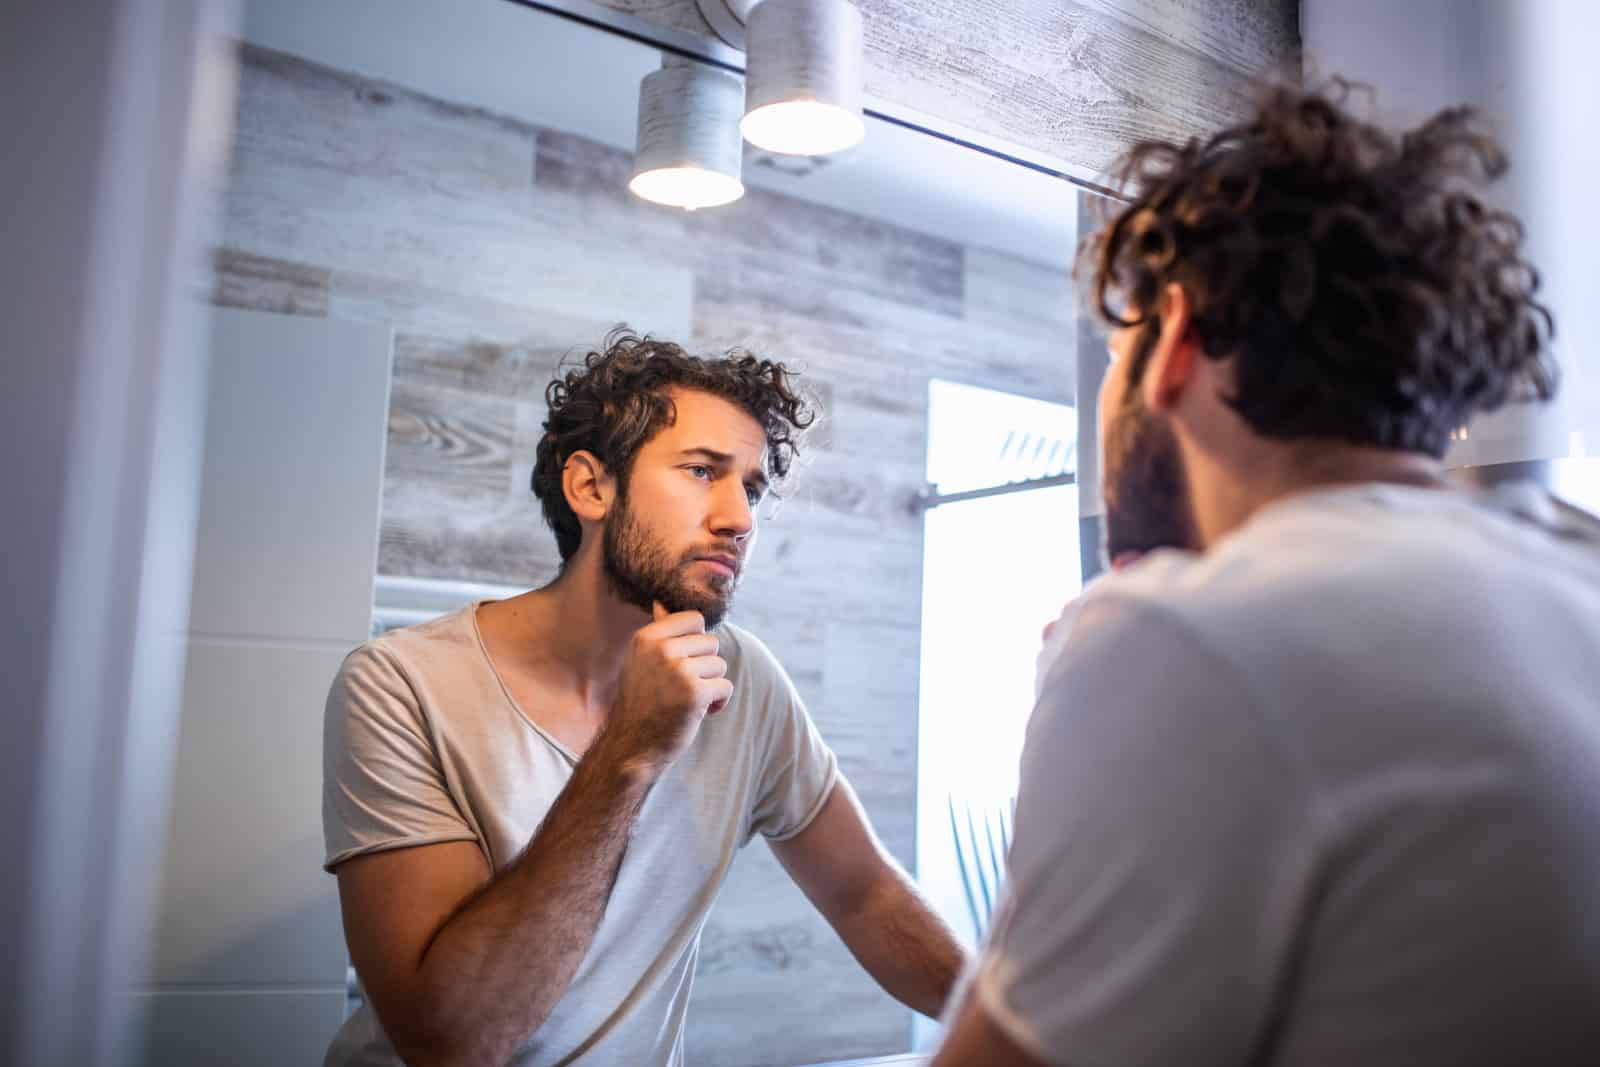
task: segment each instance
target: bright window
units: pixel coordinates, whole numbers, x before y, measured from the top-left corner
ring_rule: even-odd
[[[918,776],[918,877],[936,907],[961,931],[976,937],[951,825],[952,800],[958,812],[997,813],[1015,796],[1018,760],[1033,701],[1034,668],[1043,628],[1081,588],[1076,485],[1067,484],[941,504],[925,512]],[[1071,406],[936,380],[930,387],[928,479],[942,496],[1075,471],[1076,413]]]

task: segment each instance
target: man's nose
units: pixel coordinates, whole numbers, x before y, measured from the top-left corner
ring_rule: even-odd
[[[746,489],[740,484],[731,484],[729,488],[718,494],[716,508],[712,517],[712,528],[717,535],[743,542],[753,532],[755,525],[754,510],[748,499]]]

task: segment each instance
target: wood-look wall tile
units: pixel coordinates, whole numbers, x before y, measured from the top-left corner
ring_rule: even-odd
[[[542,219],[534,211],[532,128],[446,105],[394,87],[349,78],[292,58],[258,51],[247,54],[223,244],[242,252],[300,262],[513,305],[521,304],[605,322],[626,321],[645,329],[677,336],[685,334],[693,274],[590,239],[570,218]]]
[[[904,619],[908,604],[920,605],[921,555],[912,555],[904,544],[890,543],[873,534],[841,529],[832,538],[798,536],[788,531],[770,531],[763,549],[770,563],[745,579],[746,597],[797,598],[826,606],[831,613],[852,613],[866,620],[895,623]]]
[[[386,510],[382,522],[379,553],[379,574],[487,582],[531,588],[551,582],[559,571],[559,558],[554,539],[537,508],[514,508],[494,513],[455,510],[441,506],[427,512],[400,513]]]
[[[827,618],[817,605],[806,603],[794,597],[749,595],[742,588],[735,596],[734,606],[728,617],[730,621],[755,637],[765,645],[795,683],[803,701],[810,707],[820,701],[823,690],[824,646]],[[764,565],[759,540],[756,552],[750,559],[750,566],[759,571]]]
[[[595,345],[619,320],[606,316],[603,308],[594,308],[597,318],[587,318],[571,309],[565,311],[522,303],[510,303],[365,272],[334,270],[330,278],[329,313],[330,317],[389,323],[397,333],[410,333],[440,338],[466,339],[506,345],[571,346],[576,352]]]
[[[909,1047],[910,1013],[877,985],[791,881],[759,837],[741,852],[705,929],[686,1036],[689,1062],[740,1067],[755,1064],[787,1065],[903,1051]],[[761,1020],[759,1032],[752,1032],[751,1019]]]
[[[1082,5],[1099,11],[1132,28],[1146,31],[1175,47],[1193,50],[1234,68],[1247,75],[1257,75],[1281,65],[1286,57],[1298,57],[1300,43],[1296,4],[1283,0],[1231,0],[1223,5],[1211,0],[1079,0]]]
[[[256,256],[222,247],[214,256],[215,283],[211,302],[219,306],[303,316],[326,317],[329,311],[330,274],[326,269],[268,257]]]
[[[771,286],[775,297],[825,293],[833,288],[853,288],[954,315],[961,311],[964,248],[953,242],[753,186],[737,203],[693,214],[646,203],[626,190],[632,164],[629,153],[568,134],[545,130],[539,134],[536,179],[543,205],[574,205],[607,242],[648,250],[651,256],[691,265],[698,271],[751,286],[775,277],[789,279],[791,284]],[[796,273],[813,280],[811,285],[793,285]]]
[[[532,339],[512,345],[480,339],[460,340],[404,333],[395,337],[395,376],[410,383],[466,391],[519,403],[540,402],[560,362],[574,350],[573,344],[542,344]]]
[[[1071,339],[1042,333],[1023,322],[1010,328],[998,323],[963,320],[955,324],[939,313],[880,299],[859,291],[841,290],[830,295],[830,315],[806,315],[721,280],[698,277],[694,321],[696,344],[714,347],[741,345],[777,358],[792,359],[805,371],[833,381],[848,380],[888,389],[892,394],[907,395],[932,377],[1018,392],[1053,401],[1069,402],[1076,384]]]
[[[1069,0],[1019,0],[966,4],[958,17],[947,6],[910,0],[864,0],[868,94],[941,117],[947,122],[1049,152],[1053,157],[1091,171],[1107,169],[1127,145],[1153,135],[1181,140],[1229,121],[1248,110],[1251,77],[1228,63],[1193,50],[1097,7]]]
[[[240,51],[240,109],[234,134],[234,171],[248,170],[255,161],[269,158],[304,173],[308,178],[357,179],[401,193],[406,189],[427,190],[485,203],[514,204],[526,201],[533,177],[534,128],[481,110],[441,101],[386,82],[365,78],[246,43]]]
[[[513,401],[416,382],[398,371],[392,383],[385,469],[384,513],[389,514],[425,514],[437,509],[497,512],[505,507],[510,483],[511,444],[516,410]]]
[[[599,322],[623,322],[667,336],[686,335],[694,280],[691,272],[651,262],[621,249],[601,247],[580,232],[552,230],[530,217],[471,204],[433,191],[418,191],[403,197],[388,196],[351,179],[320,190],[303,189],[296,175],[277,174],[278,164],[265,163],[236,177],[226,221],[225,244],[245,252],[320,263],[337,272],[371,274],[379,270],[392,281],[508,304],[518,304]]]
[[[995,326],[1015,332],[1024,324],[1045,333],[1068,335],[1075,329],[1077,297],[1071,273],[1073,248],[1062,248],[1060,264],[1047,264],[988,249],[969,248],[965,265],[965,315],[969,320]]]

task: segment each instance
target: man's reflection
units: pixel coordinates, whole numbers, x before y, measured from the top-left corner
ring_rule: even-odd
[[[548,389],[549,413],[532,480],[564,563],[554,583],[506,601],[484,603],[371,641],[347,658],[328,700],[324,818],[328,868],[338,875],[346,938],[368,1000],[338,1033],[327,1064],[434,1063],[678,1065],[682,1062],[685,1015],[704,921],[738,851],[757,832],[863,965],[892,994],[922,1013],[939,1014],[964,953],[881,845],[783,669],[758,638],[724,620],[756,539],[758,507],[772,481],[783,477],[812,415],[783,365],[744,354],[700,360],[672,344],[619,333]]]

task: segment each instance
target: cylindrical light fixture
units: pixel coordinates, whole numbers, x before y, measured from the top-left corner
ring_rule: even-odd
[[[742,83],[736,75],[671,57],[641,81],[634,172],[628,187],[636,195],[653,202],[692,210],[726,204],[743,196],[744,187],[740,179],[742,151],[738,122],[743,102]]]
[[[862,115],[863,37],[861,12],[848,0],[760,0],[749,13],[746,25],[747,66],[743,136],[753,144],[768,151],[783,154],[824,155],[853,146],[863,139],[865,131]]]

